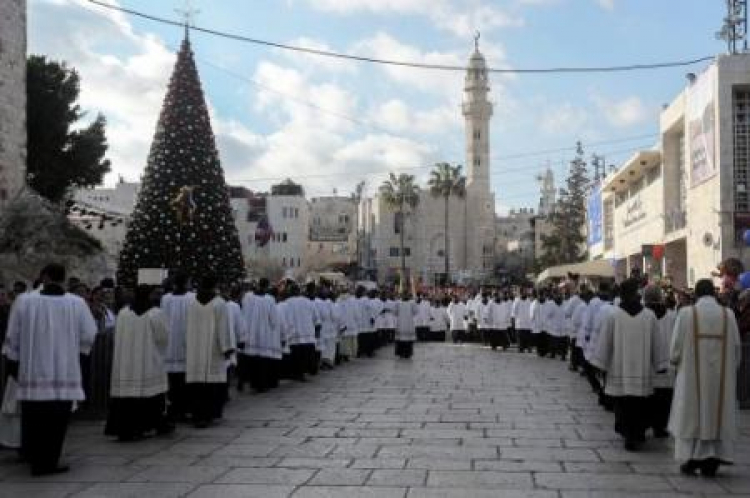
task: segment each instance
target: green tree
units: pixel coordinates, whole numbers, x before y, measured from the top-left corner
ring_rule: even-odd
[[[77,102],[80,91],[80,78],[76,71],[62,63],[47,60],[44,56],[31,55],[27,61],[27,136],[28,144],[27,167],[27,182],[36,192],[53,202],[62,201],[71,188],[90,187],[100,184],[105,174],[110,171],[110,161],[104,157],[108,148],[105,131],[106,121],[101,113],[87,126],[80,127],[80,120],[85,116]]]
[[[437,163],[431,172],[428,184],[432,195],[436,197],[442,197],[444,201],[444,271],[446,282],[450,281],[450,265],[449,208],[449,201],[452,196],[463,198],[466,194],[466,178],[462,174],[462,165],[453,166],[448,163]]]
[[[406,266],[406,257],[404,247],[406,225],[405,220],[408,211],[415,209],[419,203],[419,187],[416,185],[414,175],[402,174],[398,176],[391,172],[389,178],[380,187],[380,193],[386,205],[395,212],[396,216],[395,224],[400,236],[401,278],[401,287],[405,290]]]
[[[577,142],[576,156],[570,163],[569,175],[566,180],[566,187],[560,190],[560,197],[551,216],[552,231],[550,235],[541,237],[545,254],[541,259],[545,267],[563,264],[570,264],[583,261],[587,256],[585,228],[586,222],[586,201],[589,193],[590,183],[582,144]]]
[[[243,276],[245,272],[239,239],[230,204],[229,193],[221,166],[207,107],[189,41],[186,37],[182,44],[158,121],[137,201],[120,256],[118,278],[124,285],[134,285],[139,268],[179,269],[196,279],[207,274],[215,275],[224,283],[235,281]],[[293,190],[300,187],[285,181],[280,188]]]

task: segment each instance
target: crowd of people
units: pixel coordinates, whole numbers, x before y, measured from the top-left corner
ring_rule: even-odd
[[[720,465],[732,463],[737,432],[737,371],[742,359],[740,334],[736,314],[742,324],[750,310],[750,292],[741,293],[738,300],[718,298],[712,280],[698,281],[693,294],[668,292],[656,285],[643,285],[642,279],[630,278],[615,286],[603,281],[595,290],[572,281],[560,287],[537,289],[520,289],[512,299],[507,290],[480,292],[473,296],[455,297],[447,309],[454,341],[461,342],[471,335],[492,347],[506,349],[512,342],[517,344],[519,353],[535,353],[540,357],[569,361],[569,369],[585,377],[603,409],[614,412],[614,430],[621,436],[625,450],[637,451],[643,447],[649,433],[655,438],[674,437],[674,458],[681,462],[681,472],[686,475],[716,476]],[[731,302],[738,302],[736,310],[726,306]]]
[[[86,402],[92,388],[90,362],[86,357],[99,337],[113,337],[109,371],[96,370],[106,378],[109,389],[105,434],[125,442],[173,432],[177,424],[187,423],[204,429],[220,418],[230,395],[230,383],[239,393],[249,388],[261,394],[279,386],[281,380],[304,382],[321,371],[333,369],[356,358],[371,357],[386,344],[395,343],[395,354],[402,359],[411,359],[418,330],[423,338],[445,337],[448,317],[428,301],[359,287],[352,292],[325,283],[301,285],[288,279],[272,286],[267,279],[243,285],[221,286],[210,274],[194,282],[185,274],[175,273],[160,286],[140,285],[132,290],[116,288],[107,281],[92,290],[75,278],[66,279],[65,268],[54,263],[43,269],[37,282],[28,289],[19,281],[10,293],[0,293],[0,332],[5,331],[3,353],[8,373],[0,419],[0,438],[9,425],[17,424],[16,444],[11,436],[1,441],[7,446],[17,446],[35,476],[67,471],[58,462],[71,413]]]
[[[268,280],[223,287],[210,274],[196,281],[177,272],[160,286],[140,285],[130,291],[116,288],[110,280],[91,290],[75,278],[66,279],[64,266],[48,264],[30,290],[18,282],[9,294],[0,290],[0,333],[5,332],[2,350],[8,375],[0,413],[0,442],[7,445],[15,432],[7,427],[17,423],[17,446],[35,476],[68,470],[58,463],[71,413],[91,395],[89,363],[85,358],[99,337],[112,337],[111,363],[107,371],[108,409],[104,433],[125,442],[173,432],[178,424],[187,423],[203,429],[221,418],[233,386],[239,394],[250,389],[261,394],[278,387],[281,381],[302,382],[355,359],[371,357],[386,344],[394,343],[394,354],[401,359],[412,358],[414,341],[482,342],[489,347],[506,351],[516,344],[518,353],[569,362],[569,369],[585,377],[603,408],[614,412],[615,428],[628,451],[636,451],[644,445],[648,431],[655,438],[675,437],[675,455],[686,475],[715,476],[720,464],[731,463],[736,429],[736,370],[740,361],[738,325],[734,313],[717,301],[711,280],[697,282],[693,303],[631,278],[616,287],[603,282],[595,290],[574,281],[555,288],[439,291],[431,295],[387,292],[358,287],[352,291],[323,283],[300,284],[287,279],[273,286]]]

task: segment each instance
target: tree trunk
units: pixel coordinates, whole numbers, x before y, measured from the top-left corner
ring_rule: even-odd
[[[450,279],[450,266],[449,262],[450,254],[450,249],[449,245],[450,241],[448,232],[449,226],[449,196],[444,196],[444,252],[444,274],[445,272],[444,283],[447,285]]]

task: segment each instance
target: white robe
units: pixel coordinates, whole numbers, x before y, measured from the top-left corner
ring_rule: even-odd
[[[320,340],[319,341],[322,358],[332,362],[335,360],[335,356],[339,327],[339,322],[335,307],[333,302],[327,299],[316,298],[315,302],[321,322]]]
[[[17,399],[35,401],[78,401],[86,399],[82,386],[79,354],[89,354],[97,331],[96,323],[86,302],[76,295],[68,294],[57,296],[37,294],[23,294],[16,299],[9,318],[3,352],[8,359],[19,362]]]
[[[418,312],[418,307],[416,302],[412,300],[405,301],[400,300],[396,302],[396,319],[397,323],[396,330],[396,340],[401,341],[416,341],[416,335],[414,319]]]
[[[670,361],[678,368],[669,425],[669,429],[675,439],[675,456],[676,460],[701,459],[712,457],[731,462],[734,454],[734,442],[738,435],[737,431],[736,376],[741,356],[741,343],[735,318],[732,312],[719,305],[713,297],[701,297],[695,306],[681,309],[676,320],[670,353]],[[698,335],[711,337],[698,337],[698,349],[694,338],[693,317],[694,307],[698,317]],[[722,374],[724,378],[723,390],[721,384]],[[698,352],[698,360],[696,363],[696,348]],[[724,336],[724,341],[717,339]]]
[[[529,309],[530,313],[530,322],[531,326],[529,328],[532,334],[539,334],[543,331],[544,327],[544,316],[543,309],[545,303],[535,299],[531,304]]]
[[[576,340],[576,346],[578,347],[582,346],[578,342],[587,312],[588,305],[585,302],[581,301],[581,303],[577,306],[572,315],[571,322],[571,327],[569,331],[569,335],[571,338]]]
[[[445,332],[448,324],[448,317],[447,312],[445,307],[441,306],[432,306],[430,310],[430,328],[431,332]]]
[[[653,379],[656,372],[667,367],[667,352],[659,348],[658,322],[652,310],[644,308],[636,315],[631,315],[621,308],[613,307],[604,318],[596,345],[596,350],[589,361],[596,367],[607,372],[605,393],[611,396],[634,396],[645,397],[653,394]]]
[[[577,346],[582,348],[584,355],[588,346],[592,324],[595,316],[599,308],[603,302],[599,297],[593,297],[588,304],[586,308],[585,314],[582,318],[582,324],[578,331],[577,342]]]
[[[429,301],[423,300],[417,303],[417,314],[415,317],[415,327],[428,327],[430,322],[430,312],[431,306]]]
[[[449,326],[451,331],[462,331],[466,330],[466,322],[469,312],[467,307],[464,303],[460,302],[451,302],[448,306],[447,311],[449,319]]]
[[[530,311],[531,303],[528,299],[522,299],[518,298],[513,302],[512,311],[512,316],[517,330],[532,330],[531,309]]]
[[[491,308],[492,302],[488,300],[487,303],[481,302],[477,304],[476,310],[476,314],[477,324],[478,328],[483,330],[492,328],[492,323]]]
[[[232,365],[237,366],[237,344],[246,342],[247,336],[247,327],[239,304],[231,300],[227,302],[227,306],[229,315],[230,331],[230,344],[233,351],[230,359],[225,362],[227,368]]]
[[[187,310],[194,297],[194,293],[188,293],[180,295],[169,293],[162,297],[161,304],[161,308],[165,313],[168,325],[169,337],[165,359],[165,363],[167,372],[185,372],[185,347],[187,323]]]
[[[285,301],[288,318],[290,322],[290,334],[287,339],[287,343],[291,346],[298,345],[311,344],[316,345],[316,325],[320,324],[320,318],[315,305],[309,298],[302,296],[294,296]]]
[[[585,304],[581,298],[577,295],[573,295],[565,304],[565,335],[572,339],[577,337],[577,328],[573,318],[577,311]]]
[[[375,322],[375,330],[391,330],[395,329],[395,312],[394,314],[395,303],[391,300],[387,300],[385,301],[381,301],[381,305],[379,307],[380,311],[376,317]]]
[[[668,355],[670,350],[676,316],[676,312],[672,309],[667,309],[666,313],[658,321],[659,326],[658,335],[659,350],[664,352]],[[673,388],[676,373],[674,367],[670,364],[666,370],[656,375],[654,379],[654,388]]]
[[[282,345],[280,319],[275,299],[269,295],[258,295],[249,293],[243,298],[242,311],[248,331],[243,352],[247,355],[275,359],[282,359]]]
[[[116,320],[110,394],[114,397],[129,398],[148,398],[166,392],[168,388],[167,375],[164,364],[164,354],[168,340],[168,331],[166,317],[160,309],[154,308],[139,316],[128,307],[121,309]]]
[[[337,304],[342,323],[342,328],[346,327],[342,335],[345,337],[356,337],[359,333],[359,309],[357,305],[357,300],[352,296],[346,295],[341,297]]]
[[[228,308],[226,303],[219,295],[205,305],[200,303],[194,295],[187,311],[186,348],[186,383],[225,383],[227,379],[227,373],[224,354],[232,349],[231,338],[231,328]]]

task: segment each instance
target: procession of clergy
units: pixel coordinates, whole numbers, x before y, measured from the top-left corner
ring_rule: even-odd
[[[303,287],[291,280],[273,288],[262,278],[247,293],[239,288],[220,294],[215,277],[205,276],[193,286],[186,275],[173,275],[165,295],[152,286],[140,285],[116,317],[109,412],[104,432],[123,441],[137,440],[151,434],[170,434],[178,422],[189,422],[201,429],[220,419],[229,395],[229,377],[235,377],[238,392],[248,386],[260,393],[277,387],[281,379],[300,381],[358,357],[371,357],[383,345],[393,341],[398,358],[411,359],[416,339],[462,343],[477,338],[495,349],[507,350],[515,342],[520,353],[536,351],[539,356],[566,359],[570,351],[570,368],[585,375],[603,405],[615,412],[615,430],[623,437],[626,450],[638,450],[649,427],[657,438],[673,434],[676,454],[684,474],[714,476],[720,464],[730,463],[737,434],[735,391],[740,342],[734,314],[717,302],[711,280],[699,281],[695,288],[696,304],[677,310],[666,303],[659,287],[640,288],[638,280],[625,280],[615,297],[612,287],[602,284],[596,294],[573,284],[564,289],[510,292],[481,292],[474,296],[429,299],[402,294],[399,298],[358,287],[353,294],[310,283]],[[78,354],[88,354],[97,329],[85,300],[64,291],[65,267],[52,263],[42,271],[40,287],[19,297],[12,307],[3,351],[17,385],[15,395],[20,404],[21,455],[30,465],[33,476],[67,471],[59,460],[71,412],[84,398]]]

